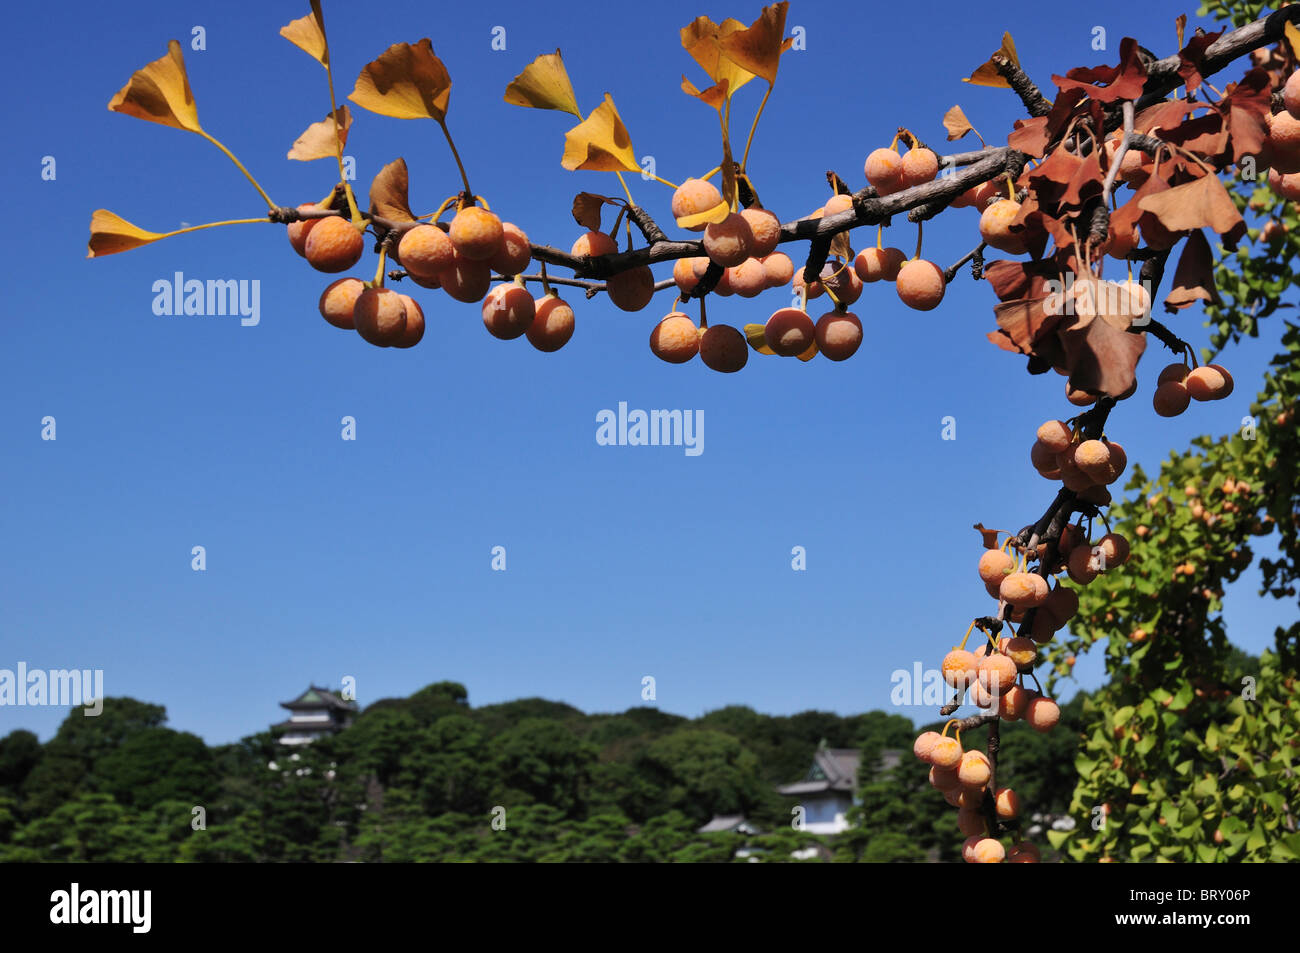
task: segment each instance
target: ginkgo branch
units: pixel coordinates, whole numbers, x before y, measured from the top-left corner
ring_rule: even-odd
[[[1013,90],[1020,98],[1030,116],[1035,117],[1047,116],[1051,112],[1052,104],[1041,92],[1037,86],[1020,67],[1003,54],[994,54],[991,60],[1002,77],[1007,80]]]

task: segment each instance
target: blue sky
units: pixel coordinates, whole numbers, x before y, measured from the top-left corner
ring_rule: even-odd
[[[307,683],[334,685],[353,675],[362,704],[448,678],[466,683],[474,705],[538,695],[599,712],[641,705],[641,677],[654,676],[659,707],[692,716],[734,702],[772,713],[888,708],[891,671],[933,665],[989,603],[975,574],[977,521],[1014,530],[1037,517],[1055,492],[1027,464],[1034,427],[1070,412],[1059,376],[1027,376],[1023,361],[987,344],[994,296],[964,273],[936,312],[909,312],[887,286],[870,286],[857,306],[868,340],[848,363],[752,357],[736,376],[658,362],[645,343],[672,294],[634,316],[566,292],[578,315],[575,338],[556,355],[488,337],[474,307],[422,292],[429,333],[414,351],[378,350],[320,320],[315,301],[328,280],[295,255],[275,225],[203,231],[100,260],[84,259],[90,211],[104,206],[152,230],[264,213],[259,197],[225,158],[199,137],[109,112],[104,106],[132,73],[181,38],[200,118],[285,206],[320,198],[334,181],[334,164],[285,161],[295,136],[328,111],[323,70],[276,34],[307,3],[148,3],[60,8],[77,26],[50,31],[46,7],[22,4],[10,11],[9,101],[4,206],[12,226],[0,239],[9,275],[0,363],[0,427],[6,488],[0,507],[0,668],[103,668],[106,691],[166,705],[172,725],[219,744],[265,728]],[[429,36],[454,80],[448,120],[477,192],[536,241],[567,247],[579,231],[568,212],[576,191],[618,192],[612,174],[565,172],[558,163],[570,117],[505,105],[503,88],[535,55],[561,48],[584,111],[612,92],[639,156],[654,155],[658,173],[675,182],[718,164],[716,115],[678,90],[682,73],[704,80],[676,36],[696,14],[752,20],[761,6],[664,2],[648,5],[424,4],[325,4],[340,96],[388,44]],[[805,27],[807,51],[787,53],[749,163],[764,202],[787,221],[823,203],[827,168],[860,187],[863,158],[903,124],[938,146],[943,112],[957,102],[990,142],[1000,143],[1022,110],[1013,94],[960,84],[1011,28],[1027,71],[1051,93],[1051,73],[1110,61],[1126,33],[1161,54],[1174,50],[1176,3],[858,5],[794,2],[787,25]],[[1112,416],[1110,433],[1147,469],[1196,434],[1237,428],[1272,348],[1255,341],[1229,353],[1237,395],[1164,421],[1149,411],[1149,392],[1166,355],[1155,345],[1139,371],[1141,392]],[[460,186],[437,126],[357,111],[349,145],[362,191],[383,162],[406,156],[414,208],[426,211]],[[152,284],[180,270],[186,277],[260,280],[260,324],[243,328],[236,317],[155,316]],[[596,445],[596,413],[619,405],[703,411],[705,451]],[[1230,593],[1231,637],[1252,652],[1266,647],[1283,612],[1256,599],[1253,574]],[[978,242],[975,212],[956,209],[926,229],[925,255],[946,266]],[[759,299],[709,302],[713,322],[760,322],[790,299],[771,291]],[[65,709],[0,709],[0,734],[21,726],[48,738]],[[632,176],[634,196],[669,226],[668,189]],[[1198,346],[1207,340],[1197,309],[1171,321]],[[743,129],[761,93],[761,80],[736,96]],[[910,250],[916,232],[900,218],[890,240]],[[1100,659],[1079,662],[1082,684],[1096,684]],[[506,547],[507,571],[491,571],[491,547]],[[342,416],[357,419],[357,441],[340,440]],[[807,571],[791,570],[791,547],[806,547]],[[57,418],[57,441],[39,439],[44,416]],[[190,570],[194,545],[206,547],[207,571]],[[956,416],[957,440],[941,440],[943,416]],[[206,51],[189,49],[194,25],[206,28]],[[1096,25],[1108,31],[1108,52],[1091,50]],[[41,180],[41,157],[56,158],[57,179]],[[492,50],[493,26],[505,26],[506,50]],[[371,277],[370,255],[353,273]]]

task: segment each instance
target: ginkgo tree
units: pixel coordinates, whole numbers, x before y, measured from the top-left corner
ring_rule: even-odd
[[[1078,416],[1044,422],[1032,439],[1031,465],[1059,488],[1044,514],[1017,532],[984,529],[977,570],[992,601],[942,661],[942,676],[953,691],[944,718],[969,705],[977,712],[917,738],[915,749],[938,792],[957,809],[968,862],[1037,862],[1043,850],[1023,837],[1026,808],[998,771],[1001,722],[1023,720],[1039,731],[1052,731],[1061,712],[1036,674],[1040,647],[1097,639],[1099,619],[1126,586],[1142,592],[1151,570],[1132,556],[1128,508],[1108,514],[1112,487],[1127,470],[1126,451],[1106,432],[1110,413],[1137,390],[1136,368],[1151,336],[1176,356],[1160,373],[1151,406],[1162,417],[1183,413],[1193,401],[1225,399],[1235,386],[1227,367],[1207,363],[1151,313],[1169,261],[1181,243],[1163,309],[1173,315],[1198,301],[1217,302],[1215,245],[1235,251],[1249,228],[1234,194],[1241,182],[1265,182],[1278,194],[1300,196],[1300,73],[1295,72],[1300,5],[1220,32],[1184,36],[1185,18],[1177,20],[1178,51],[1160,60],[1126,37],[1116,65],[1074,68],[1052,78],[1057,94],[1050,100],[1020,67],[1011,35],[966,82],[1014,91],[1027,111],[999,145],[940,155],[905,127],[864,153],[863,188],[828,173],[831,195],[813,215],[786,221],[764,206],[747,162],[785,51],[787,2],[770,5],[751,23],[698,17],[680,30],[681,45],[708,82],[682,77],[681,90],[718,114],[720,144],[701,158],[701,171],[675,183],[643,170],[611,94],[584,115],[559,50],[539,56],[505,88],[505,103],[567,114],[578,121],[564,133],[563,169],[614,172],[623,194],[578,193],[571,212],[582,231],[568,249],[536,242],[474,190],[447,123],[452,81],[429,39],[392,45],[362,69],[347,100],[379,116],[437,122],[459,171],[460,187],[431,212],[416,215],[408,201],[409,169],[401,157],[378,170],[363,203],[343,172],[353,113],[337,100],[321,3],[312,0],[310,13],[281,28],[282,35],[324,67],[330,109],[291,145],[290,160],[335,159],[340,181],[319,201],[278,206],[232,153],[201,126],[178,43],[134,75],[109,103],[109,109],[201,135],[233,160],[268,206],[265,215],[152,233],[102,208],[91,217],[90,257],[101,257],[202,228],[261,222],[284,226],[292,249],[320,272],[338,275],[359,265],[369,241],[376,259],[373,278],[339,277],[323,289],[318,307],[325,321],[375,346],[409,348],[421,341],[426,320],[410,284],[479,308],[486,329],[501,340],[524,337],[541,352],[559,350],[575,333],[576,311],[555,288],[605,295],[622,311],[643,312],[662,290],[677,296],[649,331],[650,352],[671,364],[700,360],[715,372],[739,372],[751,355],[843,361],[863,342],[862,321],[850,310],[871,285],[890,286],[906,307],[936,309],[965,266],[994,293],[992,344],[1026,358],[1029,374],[1058,373]],[[1138,699],[1102,717],[1116,740],[1136,718],[1173,732],[1189,700],[1165,690],[1159,672],[1147,666]],[[923,224],[962,206],[980,213],[973,250],[947,268],[923,257]],[[710,295],[754,297],[777,288],[785,301],[766,322],[737,328],[707,320]],[[1215,828],[1221,840],[1300,856],[1293,818]],[[633,198],[623,173],[644,173],[672,190],[673,238]],[[1154,742],[1139,740],[1111,756],[1131,800],[1154,790],[1142,768]],[[1220,92],[1208,79],[1250,54],[1275,44],[1281,67],[1250,62]],[[1079,768],[1098,797],[1107,789],[1092,770],[1112,747],[1093,738]],[[1113,856],[1116,844],[1080,835],[1068,849],[1077,856]],[[956,105],[942,119],[951,143],[977,133]],[[1282,746],[1265,772],[1294,777],[1295,745]],[[737,93],[756,79],[765,86],[752,114],[742,118]],[[855,251],[850,232],[874,227],[875,245]],[[1295,692],[1294,680],[1269,676],[1274,698]],[[906,232],[911,253],[885,242],[888,227]],[[986,729],[984,748],[966,747],[961,734]],[[824,295],[830,305],[814,320],[807,304]],[[1243,725],[1257,714],[1243,706],[1227,712]],[[657,281],[651,266],[671,262],[673,276]],[[1258,796],[1273,804],[1280,791],[1265,785]],[[1180,652],[1162,662],[1166,673],[1182,664]],[[1128,831],[1149,824],[1143,807]],[[534,235],[559,226],[528,223]]]

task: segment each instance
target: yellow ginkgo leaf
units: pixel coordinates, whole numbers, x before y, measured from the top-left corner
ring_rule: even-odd
[[[402,119],[432,118],[441,122],[445,119],[452,82],[442,62],[433,52],[430,39],[424,37],[414,46],[404,43],[392,45],[375,60],[364,67],[358,78],[354,89],[348,98],[361,107],[382,115]]]
[[[1292,21],[1288,20],[1284,22],[1284,34],[1293,56],[1294,57],[1300,57],[1300,31]]]
[[[681,229],[692,230],[698,226],[720,222],[727,218],[731,213],[729,200],[724,199],[710,209],[694,214],[676,218],[676,223]]]
[[[757,75],[774,84],[781,54],[791,45],[784,37],[788,2],[783,1],[763,8],[762,14],[747,28],[736,30],[718,39],[724,57],[752,74]]]
[[[1010,88],[1009,82],[1002,76],[991,58],[974,71],[970,77],[961,81],[977,85],[998,88]],[[1006,57],[1013,65],[1020,66],[1012,36],[1009,32],[1004,32],[1002,45],[998,53]]]
[[[943,124],[948,133],[947,140],[954,141],[962,138],[972,131],[973,127],[959,105],[953,105],[943,118]]]
[[[194,132],[201,132],[195,102],[189,85],[180,44],[174,39],[169,41],[167,54],[135,72],[127,83],[112,99],[108,105],[109,109],[149,121]]]
[[[306,161],[336,156],[341,148],[345,145],[352,120],[351,114],[346,105],[341,105],[334,114],[310,125],[296,140],[287,155],[289,159]]]
[[[94,258],[129,250],[165,238],[167,234],[153,232],[140,228],[105,209],[99,209],[93,213],[90,228],[91,232],[87,257]]]
[[[581,120],[582,115],[577,103],[571,82],[561,57],[560,49],[553,54],[543,54],[534,59],[507,87],[504,98],[507,103],[525,107],[556,110],[571,113]]]
[[[732,95],[747,82],[754,78],[754,74],[723,55],[721,41],[731,34],[747,28],[740,21],[730,18],[717,25],[708,16],[700,16],[680,31],[682,45],[716,84],[727,80],[728,96]]]
[[[698,99],[720,112],[725,104],[727,97],[728,82],[724,80],[702,91],[698,90],[683,74],[681,86],[682,90],[688,95]]]
[[[292,43],[309,54],[324,66],[329,67],[329,54],[323,24],[323,17],[319,0],[311,0],[311,13],[286,25],[279,30],[280,34]]]
[[[775,352],[766,344],[765,324],[746,324],[743,329],[746,338],[751,348],[761,354],[775,356]]]
[[[566,133],[562,166],[567,170],[625,171],[640,171],[628,133],[608,92],[603,102],[581,123]]]

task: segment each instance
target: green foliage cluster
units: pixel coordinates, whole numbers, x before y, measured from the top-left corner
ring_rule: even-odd
[[[46,745],[24,730],[0,739],[0,861],[378,862],[545,861],[598,862],[860,860],[926,859],[927,851],[950,850],[955,833],[940,824],[944,805],[913,796],[926,774],[909,754],[915,727],[903,716],[878,712],[846,717],[816,710],[778,718],[733,705],[692,720],[647,707],[591,716],[567,705],[535,698],[473,708],[463,685],[441,681],[403,699],[384,699],[369,706],[349,729],[306,746],[281,747],[268,732],[209,749],[199,738],[164,727],[164,709],[127,698],[107,698],[102,716],[88,718],[75,710]],[[882,778],[865,771],[869,792],[860,820],[867,826],[850,837],[826,838],[791,829],[793,799],[777,796],[774,786],[803,777],[820,743],[859,750],[871,766],[888,750],[903,749],[906,760]],[[760,834],[695,832],[715,814],[744,814]],[[1061,800],[1069,792],[1069,779],[1058,785]]]

